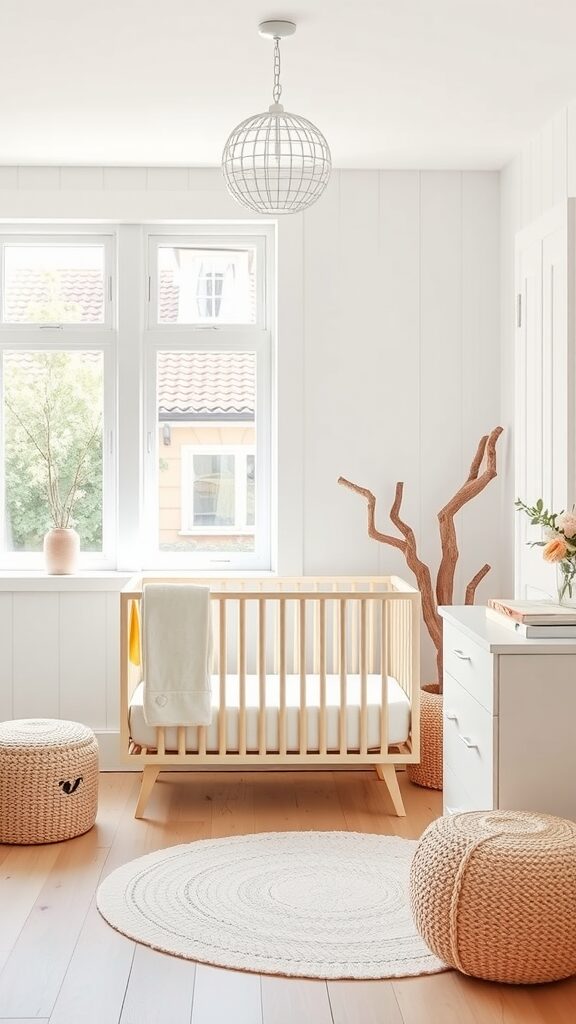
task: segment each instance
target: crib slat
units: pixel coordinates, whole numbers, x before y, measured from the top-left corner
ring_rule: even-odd
[[[218,725],[218,735],[219,755],[225,755],[227,745],[226,738],[226,691],[227,657],[226,608],[226,601],[224,597],[220,597],[219,602],[219,702]]]
[[[266,601],[260,597],[258,604],[259,613],[258,616],[258,657],[259,691],[258,734],[258,740],[259,754],[263,756],[266,752]]]
[[[238,601],[238,626],[239,630],[238,641],[238,662],[239,684],[239,754],[246,755],[246,604],[244,600]]]
[[[362,599],[360,603],[360,664],[361,686],[360,723],[360,754],[367,754],[367,645],[366,647],[367,639],[366,632],[367,616],[366,599]]]
[[[198,727],[198,751],[199,755],[206,755],[206,725],[202,725]]]
[[[165,755],[165,726],[159,726],[156,728],[157,740],[157,751],[159,755]]]
[[[387,669],[387,655],[388,639],[386,633],[386,602],[381,599],[381,626],[380,649],[381,673],[381,697],[380,720],[380,748],[382,754],[388,753],[388,692]]]
[[[325,755],[326,753],[326,601],[319,601],[319,624],[320,646],[320,700],[319,723],[319,753]]]
[[[332,619],[332,661],[330,670],[331,674],[336,674],[337,671],[339,649],[338,640],[338,629],[337,606],[335,601],[331,603]],[[333,581],[331,590],[336,595],[338,591],[338,585],[336,581]]]
[[[339,654],[340,688],[339,733],[339,749],[341,755],[347,753],[347,731],[346,726],[347,702],[347,602],[345,599],[340,599],[339,632]]]
[[[178,754],[181,756],[186,753],[186,743],[185,738],[186,730],[184,726],[179,726],[177,730]]]
[[[307,681],[306,668],[306,602],[303,597],[298,603],[299,656],[300,688],[299,731],[299,746],[300,754],[307,754],[307,745],[308,741],[307,732],[307,702],[306,685]]]
[[[279,667],[280,689],[279,730],[279,750],[282,755],[286,754],[287,745],[286,726],[286,602],[280,599],[278,608],[279,624]]]

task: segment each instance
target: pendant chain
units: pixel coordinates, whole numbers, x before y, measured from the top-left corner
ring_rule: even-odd
[[[280,83],[280,74],[281,66],[280,55],[279,38],[275,36],[274,57],[274,78],[273,95],[274,103],[279,104],[282,91]]]

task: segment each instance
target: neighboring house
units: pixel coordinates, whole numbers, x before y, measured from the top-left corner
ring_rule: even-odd
[[[157,383],[159,416],[159,514],[160,546],[164,549],[252,550],[255,520],[255,429],[254,416],[255,370],[254,357],[249,353],[166,352],[159,355]]]

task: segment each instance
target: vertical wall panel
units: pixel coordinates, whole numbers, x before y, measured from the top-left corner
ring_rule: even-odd
[[[95,729],[106,728],[106,594],[97,592],[60,593],[60,622],[59,637],[60,659],[60,714],[63,718],[82,721]]]
[[[462,321],[461,344],[462,379],[462,448],[461,481],[465,481],[478,439],[500,423],[501,403],[499,365],[500,357],[499,262],[497,255],[499,243],[499,226],[492,213],[499,201],[499,176],[476,173],[463,174],[462,191]],[[462,509],[457,524],[461,550],[461,582],[464,587],[486,561],[493,569],[477,592],[477,603],[501,593],[498,560],[500,525],[500,497],[498,483],[492,481],[485,491]],[[498,463],[501,470],[506,440],[503,436],[498,443]]]
[[[106,654],[106,729],[111,730],[119,730],[119,693],[120,671],[120,598],[118,593],[106,593],[106,602],[105,644]]]
[[[12,641],[13,619],[13,598],[11,593],[0,593],[0,721],[13,718],[13,654]]]
[[[421,462],[421,556],[426,563],[436,566],[439,560],[440,548],[436,519],[437,513],[460,483],[463,445],[462,432],[462,347],[461,343],[462,287],[462,175],[450,172],[427,172],[422,174],[421,191],[421,418],[420,442]]]
[[[382,361],[381,371],[377,376],[380,399],[375,402],[378,446],[374,468],[370,475],[379,495],[380,528],[385,531],[389,528],[388,512],[393,500],[396,481],[405,481],[402,516],[420,534],[420,396],[422,383],[420,367],[420,172],[384,172],[380,174],[379,219],[379,282],[378,340]],[[379,571],[385,574],[391,571],[406,576],[405,561],[401,553],[392,548],[379,546]]]
[[[59,717],[59,593],[18,592],[13,595],[13,689],[14,695],[13,710],[15,718],[38,717]]]

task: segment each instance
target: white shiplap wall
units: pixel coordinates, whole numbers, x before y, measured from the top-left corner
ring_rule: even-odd
[[[280,573],[407,573],[400,554],[367,539],[364,503],[335,483],[341,473],[374,489],[380,498],[380,522],[385,526],[397,478],[405,481],[404,516],[418,533],[423,559],[436,563],[439,552],[436,512],[466,476],[479,436],[498,423],[500,415],[499,175],[487,172],[335,171],[325,197],[305,214],[280,219],[278,229],[278,460]],[[0,681],[0,712],[33,714],[37,692],[38,714],[71,714],[101,729],[115,729],[115,677],[102,652],[87,669],[79,664],[77,638],[67,646],[67,636],[101,637],[101,650],[115,650],[115,624],[102,594],[88,595],[85,607],[67,604],[65,583],[60,594],[49,594],[45,609],[38,608],[39,595],[30,595],[32,618],[44,620],[34,653],[26,641],[25,594],[14,595],[11,615],[0,615],[0,644],[4,651]],[[207,169],[84,168],[0,168],[0,219],[92,219],[119,222],[247,218],[224,192],[219,171]],[[485,560],[495,567],[479,591],[479,599],[499,592],[499,485],[497,481],[459,516],[462,558],[459,584],[465,584]],[[424,643],[424,674],[433,674],[431,651]],[[12,704],[8,706],[5,681],[9,678]]]

